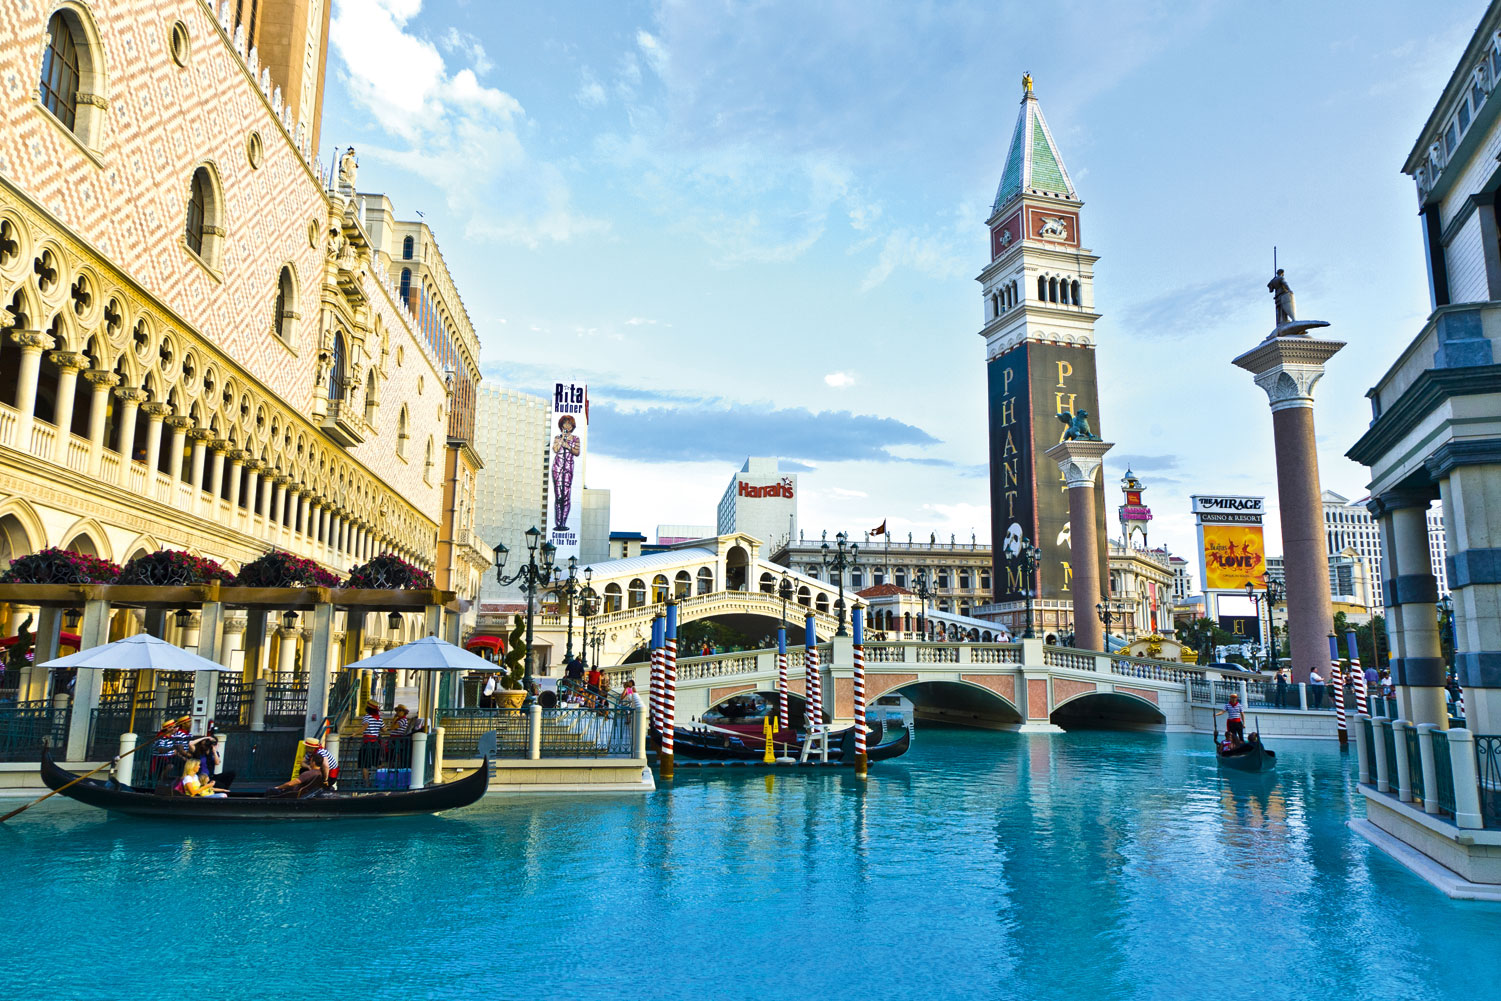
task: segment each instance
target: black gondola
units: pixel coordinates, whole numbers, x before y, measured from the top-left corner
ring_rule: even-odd
[[[765,753],[764,738],[716,728],[700,729],[674,728],[674,756],[681,759],[762,761]],[[904,724],[878,720],[871,723],[867,735],[867,761],[871,763],[903,755],[910,748],[912,736],[910,728]],[[828,763],[854,766],[854,730],[852,726],[829,734]],[[775,744],[776,753],[796,758],[800,755],[801,744]],[[820,755],[815,748],[809,752],[809,761],[819,761]]]
[[[109,780],[83,779],[54,763],[44,748],[41,766],[41,778],[49,788],[77,802],[115,812],[138,816],[191,820],[334,819],[349,817],[388,817],[429,814],[470,806],[484,795],[489,783],[488,758],[476,771],[458,780],[416,790],[351,794],[329,793],[303,798],[273,798],[256,794],[232,792],[225,798],[158,795]]]
[[[1239,747],[1229,751],[1225,751],[1216,731],[1215,738],[1215,745],[1217,760],[1222,767],[1244,772],[1253,773],[1267,772],[1273,769],[1276,763],[1275,753],[1264,746],[1258,733],[1251,733]]]

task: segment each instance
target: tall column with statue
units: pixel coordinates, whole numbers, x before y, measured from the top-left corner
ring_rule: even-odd
[[[1307,683],[1310,669],[1324,664],[1328,657],[1327,638],[1333,620],[1313,411],[1313,388],[1324,374],[1324,365],[1345,343],[1317,338],[1307,331],[1330,325],[1324,321],[1296,319],[1293,294],[1281,268],[1267,284],[1275,304],[1275,327],[1259,344],[1235,358],[1233,364],[1251,373],[1257,385],[1267,393],[1272,414],[1279,506],[1285,566],[1289,645],[1295,682]]]
[[[1044,455],[1057,462],[1067,489],[1069,509],[1069,542],[1071,557],[1071,591],[1073,603],[1074,646],[1081,649],[1105,651],[1107,638],[1093,605],[1107,599],[1100,576],[1101,540],[1096,524],[1097,514],[1096,496],[1099,472],[1105,455],[1113,445],[1089,433],[1086,423],[1081,432],[1073,424],[1062,442],[1046,450]]]

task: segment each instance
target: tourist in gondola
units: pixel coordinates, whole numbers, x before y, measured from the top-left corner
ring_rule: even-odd
[[[195,757],[190,757],[184,762],[182,778],[174,785],[174,793],[191,797],[207,797],[224,798],[227,794],[217,789],[212,778],[201,773],[200,760]]]
[[[371,780],[371,771],[382,766],[382,738],[383,722],[378,704],[372,701],[366,704],[366,712],[361,721],[362,736],[357,761],[361,774],[362,783],[368,787]]]
[[[186,728],[191,717],[183,716],[165,723],[158,732],[152,747],[150,766],[150,775],[154,783],[172,782],[179,772],[181,762],[186,758],[191,736]]]
[[[306,740],[304,744],[304,755],[297,778],[277,786],[267,792],[267,797],[281,797],[302,798],[322,790],[328,788],[332,780],[330,765],[332,758],[322,746],[320,742],[315,740]]]
[[[228,789],[233,783],[236,773],[232,771],[222,773],[219,769],[222,761],[217,738],[211,731],[208,735],[193,739],[187,748],[187,755],[199,762],[199,774],[213,781],[214,785],[220,789]]]

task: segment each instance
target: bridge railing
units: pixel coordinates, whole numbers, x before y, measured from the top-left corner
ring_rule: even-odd
[[[1120,677],[1135,678],[1183,684],[1195,679],[1203,679],[1207,675],[1204,669],[1171,662],[1132,657],[1120,654],[1087,651],[1049,646],[1044,649],[1044,665],[1051,668],[1109,674]]]
[[[924,664],[950,663],[989,664],[1021,664],[1021,644],[974,643],[933,643],[917,641],[871,642],[865,646],[865,657],[867,664],[891,664],[895,663]]]
[[[757,590],[722,590],[700,594],[684,595],[677,598],[680,618],[692,618],[700,608],[729,600],[742,600],[753,597],[769,605],[776,605],[780,611],[781,600],[773,594]],[[641,618],[665,613],[665,603],[647,603],[590,616],[590,626],[603,628],[635,621]],[[811,607],[794,603],[788,605],[787,610],[800,625],[802,616],[811,611],[820,630],[831,631],[836,621],[833,613],[820,611]],[[566,627],[568,620],[567,612],[540,612],[535,615],[535,625],[552,628]],[[575,615],[575,625],[581,625],[581,619]]]

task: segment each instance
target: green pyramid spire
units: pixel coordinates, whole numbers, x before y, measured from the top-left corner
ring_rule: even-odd
[[[1030,190],[1075,199],[1077,195],[1054,142],[1039,103],[1031,88],[1029,77],[1024,80],[1024,93],[992,212],[997,212],[1015,197]]]

